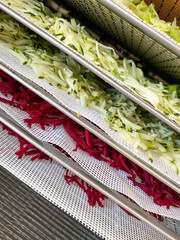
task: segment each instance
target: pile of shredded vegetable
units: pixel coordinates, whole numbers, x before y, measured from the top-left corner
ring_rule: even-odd
[[[84,27],[76,23],[75,18],[69,21],[65,19],[58,13],[53,13],[42,3],[36,0],[3,0],[12,7],[20,12],[30,21],[43,28],[58,39],[84,56],[96,65],[101,67],[112,74],[146,100],[165,115],[168,117],[173,119],[180,123],[180,99],[178,98],[176,88],[171,94],[162,83],[158,83],[151,79],[145,77],[141,69],[136,66],[133,60],[128,60],[126,59],[120,60],[113,48],[102,44],[89,35],[86,31]],[[1,25],[2,33],[5,26]],[[2,14],[1,20],[4,19]]]
[[[153,3],[152,3],[148,6],[145,2],[144,0],[118,0],[122,3],[135,13],[136,15],[147,23],[159,29],[167,34],[173,39],[179,43],[180,43],[180,28],[178,25],[177,27],[176,18],[174,20],[171,24],[171,22],[167,22],[163,20],[160,19],[155,9],[155,7]]]
[[[88,198],[88,202],[92,207],[96,206],[97,203],[99,207],[104,207],[102,201],[107,198],[107,197],[84,181],[77,176],[69,172],[67,169],[64,177],[67,184],[76,183],[86,194]],[[3,125],[3,130],[7,130],[9,135],[13,136],[17,138],[19,142],[19,151],[18,151],[14,154],[17,155],[20,160],[23,156],[32,156],[31,160],[33,161],[36,160],[41,160],[45,159],[47,160],[51,160],[49,157],[24,139],[12,130],[0,122],[0,125]],[[56,146],[59,150],[65,154],[67,154],[62,149]]]
[[[86,194],[88,199],[88,203],[93,207],[97,205],[103,208],[104,206],[102,201],[108,198],[103,194],[94,188],[76,175],[72,174],[69,170],[66,170],[66,172],[64,176],[65,182],[69,185],[72,183],[76,183]],[[38,149],[24,139],[12,130],[0,122],[0,126],[2,124],[4,130],[8,131],[8,134],[17,138],[19,142],[20,146],[20,147],[19,151],[14,154],[18,156],[19,160],[20,159],[24,156],[32,156],[31,161],[38,160],[43,160],[41,159],[51,160],[50,158]],[[162,222],[163,221],[163,217],[157,214],[149,212],[149,213],[157,219]],[[136,217],[123,208],[119,206],[121,208],[129,215],[136,218]],[[68,155],[64,150],[56,146],[55,147],[59,149],[59,151],[67,155]],[[133,200],[124,195],[126,198],[135,203]]]
[[[108,145],[75,122],[59,111],[28,89],[26,88],[3,72],[0,70],[0,91],[4,96],[8,96],[11,100],[6,100],[6,98],[0,98],[0,101],[6,103],[22,110],[29,114],[29,118],[24,120],[30,128],[34,123],[40,125],[43,130],[46,125],[53,125],[54,128],[59,125],[63,124],[64,128],[69,135],[76,143],[76,149],[78,148],[86,152],[98,160],[106,162],[112,167],[118,170],[122,170],[129,174],[128,178],[132,181],[134,185],[142,189],[148,196],[152,196],[154,203],[161,206],[165,206],[168,208],[171,206],[180,207],[180,195],[144,170],[139,167]],[[18,138],[21,143],[19,152],[16,154],[21,158],[24,154],[29,155],[33,155],[32,160],[37,159],[47,159],[46,155],[43,154],[32,148],[31,144],[24,145],[20,140],[23,138]],[[68,174],[68,171],[66,179],[68,181],[75,181],[80,183],[81,180]]]
[[[0,27],[2,30],[0,34],[0,40],[4,40],[0,44],[0,48],[4,49],[20,60],[24,64],[32,68],[37,76],[48,81],[50,85],[54,85],[63,90],[66,91],[78,100],[83,105],[96,110],[100,113],[111,128],[118,132],[121,138],[133,146],[134,149],[140,148],[147,152],[149,158],[152,162],[152,151],[162,159],[172,166],[176,173],[179,173],[180,165],[180,135],[139,106],[126,97],[115,89],[106,84],[89,71],[83,67],[71,58],[47,42],[36,35],[7,15],[2,13],[0,16],[2,20],[0,23]]]

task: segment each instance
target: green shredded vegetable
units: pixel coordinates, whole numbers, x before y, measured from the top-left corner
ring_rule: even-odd
[[[52,85],[57,87],[65,91],[70,94],[75,98],[83,105],[93,109],[99,112],[111,128],[117,132],[121,138],[133,146],[134,149],[140,148],[147,152],[150,161],[154,157],[150,154],[154,153],[169,164],[178,174],[180,169],[180,134],[171,129],[148,112],[133,102],[118,91],[107,84],[74,60],[23,26],[6,14],[0,11],[0,28],[4,29],[0,34],[0,48],[7,51],[20,60],[22,64],[31,67],[37,76],[47,81]]]
[[[40,26],[60,40],[64,43],[80,53],[96,65],[101,67],[106,70],[112,74],[119,80],[125,84],[169,118],[173,118],[176,122],[180,123],[180,98],[178,98],[176,92],[168,92],[165,87],[162,83],[154,83],[154,81],[144,76],[142,70],[138,68],[135,64],[133,60],[128,60],[126,59],[120,60],[118,56],[112,47],[106,46],[98,42],[85,31],[84,27],[76,23],[75,19],[71,19],[70,21],[66,20],[58,13],[53,13],[45,6],[40,2],[36,0],[2,0],[6,3],[11,3],[11,7],[12,7],[20,12],[30,21],[35,24]],[[4,28],[0,27],[2,28],[0,28],[2,33]],[[175,23],[172,24],[175,26]]]
[[[152,3],[148,6],[145,2],[144,0],[118,0],[122,3],[135,13],[136,15],[147,23],[159,29],[167,34],[173,39],[179,43],[180,43],[180,28],[178,25],[177,27],[176,18],[174,20],[171,24],[171,22],[167,22],[163,20],[160,19],[155,9],[155,7],[153,3]]]

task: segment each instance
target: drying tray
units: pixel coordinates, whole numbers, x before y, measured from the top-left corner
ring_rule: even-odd
[[[14,15],[12,13],[11,11],[11,15]],[[48,39],[51,41],[53,39]],[[27,21],[26,24],[27,25],[28,25]],[[173,238],[171,239],[175,239],[177,238]],[[31,28],[30,24],[29,27]],[[38,30],[38,29],[39,28],[35,29]],[[67,53],[66,50],[65,52]],[[66,2],[68,2],[67,0]],[[55,43],[54,45],[56,45]],[[85,1],[84,0],[84,2],[85,2]],[[17,19],[17,16],[16,17]],[[19,18],[19,20],[20,20],[20,19]],[[22,19],[21,18],[21,20],[22,20]],[[72,53],[71,54],[72,56]]]
[[[137,205],[122,195],[115,191],[110,189],[90,175],[70,158],[65,155],[66,154],[61,153],[55,148],[50,144],[44,142],[37,139],[32,135],[25,131],[24,129],[14,122],[15,121],[2,111],[0,111],[0,121],[18,134],[34,146],[60,164],[67,169],[68,169],[73,173],[78,176],[83,180],[102,193],[114,202],[133,215],[158,231],[169,239],[174,240],[180,239],[179,233],[178,234],[162,223],[160,222],[147,212],[146,212],[141,208]]]
[[[42,37],[61,50],[70,56],[94,73],[99,77],[105,81],[125,95],[148,111],[175,130],[180,134],[180,124],[166,116],[166,115],[158,110],[148,102],[145,100],[133,90],[127,86],[122,82],[121,82],[114,76],[108,72],[96,65],[92,62],[76,51],[59,40],[51,34],[46,30],[34,24],[28,20],[20,13],[7,4],[0,0],[0,9],[1,9],[13,17],[32,30]],[[97,6],[93,7],[93,4],[90,4],[90,1],[88,1],[90,5],[86,5],[91,13],[97,8],[100,12],[102,6]],[[61,7],[53,1],[48,1],[47,4],[57,10]],[[88,12],[83,7],[85,4],[86,0],[82,2],[82,6],[83,12]],[[121,24],[121,28],[120,32],[127,32],[121,30],[126,29],[128,34],[128,28],[124,28]],[[106,19],[106,24],[112,24],[112,20]],[[81,7],[81,2],[78,1],[79,10]],[[99,16],[104,16],[106,13],[99,13]],[[109,13],[113,15],[114,13],[106,9]],[[113,35],[116,34],[112,30]],[[96,4],[100,4],[96,1],[95,2]],[[77,2],[73,0],[74,4]],[[143,47],[141,46],[138,48],[140,49]],[[99,17],[96,19],[100,19]],[[132,35],[128,35],[129,37]],[[128,41],[126,41],[128,45]],[[157,56],[157,50],[156,53]],[[95,15],[97,14],[92,14]],[[132,41],[135,42],[137,41]]]
[[[173,189],[178,192],[180,192],[180,186],[176,182],[171,180],[167,175],[159,173],[157,170],[148,164],[146,164],[125,149],[108,137],[108,135],[98,129],[83,118],[79,118],[75,115],[70,112],[65,108],[61,106],[49,96],[47,94],[43,94],[41,90],[37,92],[37,88],[28,83],[28,80],[21,76],[16,72],[16,73],[11,69],[10,69],[1,62],[1,69],[3,70],[29,88],[54,106],[58,109],[63,112],[84,127],[108,144],[120,152],[141,167]],[[102,77],[103,72],[97,73],[98,69],[93,66],[83,57],[71,48],[59,41],[54,37],[49,34],[43,29],[31,23],[16,11],[4,4],[0,2],[0,8],[2,9],[34,31],[43,37],[57,47],[66,53],[73,57],[88,68]],[[114,84],[116,88],[119,88],[115,82],[110,79],[110,77],[105,75],[104,79],[112,85]],[[150,106],[139,99],[135,98],[143,106],[148,107]],[[171,122],[169,125],[171,126],[172,124],[175,129],[180,131],[180,127]],[[164,121],[170,121],[166,116],[162,115]],[[157,112],[160,116],[158,115],[161,120],[161,113]],[[58,7],[60,5],[55,5],[53,8]],[[50,1],[51,4],[56,2]],[[118,89],[121,90],[123,89]]]
[[[124,47],[128,49],[143,60],[149,64],[151,64],[159,70],[173,79],[179,82],[180,80],[180,42],[179,44],[170,37],[157,29],[148,24],[144,22],[131,11],[117,0],[57,0],[58,3],[64,2],[66,4],[71,8],[79,12],[92,22],[97,25],[111,36]],[[163,0],[153,0],[155,1],[147,0],[148,3],[152,2],[155,3],[157,9],[162,19],[162,15],[165,19],[172,20],[172,16],[180,17],[180,1],[168,1],[172,4],[167,5],[167,1]],[[48,0],[47,2],[52,4],[53,1]],[[166,15],[161,14],[165,11]]]

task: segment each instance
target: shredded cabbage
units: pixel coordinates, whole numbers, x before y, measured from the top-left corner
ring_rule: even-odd
[[[135,13],[136,15],[147,23],[159,29],[167,34],[173,39],[179,43],[180,43],[180,28],[178,25],[177,27],[176,18],[174,20],[171,24],[171,22],[167,22],[163,20],[160,19],[155,9],[155,7],[153,3],[152,3],[149,5],[146,4],[144,0],[118,0],[122,3]]]
[[[74,97],[81,102],[81,104],[90,108],[94,109],[100,113],[111,128],[118,132],[121,138],[122,138],[132,145],[135,149],[140,148],[147,152],[149,158],[152,162],[152,153],[156,154],[163,160],[170,164],[177,173],[179,173],[180,167],[180,134],[171,129],[163,123],[115,89],[105,83],[70,57],[66,55],[46,41],[30,31],[6,14],[0,13],[0,27],[4,29],[0,34],[0,48],[4,49],[20,60],[24,64],[32,68],[37,76],[48,81],[50,85],[56,86]]]
[[[40,26],[45,29],[51,34],[55,36],[64,43],[71,47],[77,51],[98,66],[99,66],[111,73],[118,79],[127,85],[138,94],[145,99],[157,109],[169,118],[171,118],[180,123],[180,100],[177,96],[177,94],[169,93],[165,86],[161,83],[154,83],[154,81],[144,76],[142,70],[138,68],[132,60],[122,59],[124,60],[119,60],[118,56],[115,52],[113,48],[104,45],[100,43],[93,38],[85,31],[84,27],[76,23],[75,19],[71,19],[70,21],[63,19],[59,13],[53,13],[45,6],[40,2],[36,0],[2,0],[6,3],[23,14],[28,20]],[[127,2],[130,0],[124,0]],[[3,29],[1,26],[1,32]]]

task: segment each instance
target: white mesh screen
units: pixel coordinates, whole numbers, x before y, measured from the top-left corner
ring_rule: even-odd
[[[75,185],[67,185],[64,178],[65,169],[54,161],[51,164],[48,160],[34,161],[30,161],[30,157],[23,157],[23,159],[17,159],[17,156],[13,154],[18,150],[18,142],[16,138],[8,135],[7,131],[2,131],[2,127],[0,127],[0,134],[1,138],[0,145],[0,165],[4,167],[18,178],[52,203],[59,207],[76,219],[93,231],[102,237],[108,240],[133,240],[165,240],[167,239],[138,220],[129,216],[116,205],[116,204],[109,200],[104,201],[105,208],[96,207],[92,207],[88,204],[86,194]]]
[[[24,112],[5,103],[1,103],[0,109],[1,108],[18,123],[22,126],[28,131],[40,140],[55,144],[59,146],[65,150],[73,159],[87,171],[97,179],[106,185],[106,186],[124,194],[132,199],[145,210],[159,214],[163,216],[170,217],[174,219],[180,220],[180,208],[171,207],[169,210],[165,207],[160,207],[154,203],[152,197],[150,197],[139,188],[134,186],[132,182],[127,179],[127,174],[123,171],[118,171],[107,164],[108,163],[98,161],[94,157],[90,157],[87,153],[79,149],[76,151],[72,151],[76,148],[76,144],[74,141],[66,132],[62,126],[57,127],[54,131],[52,126],[46,127],[45,131],[41,129],[39,125],[35,124],[32,125],[32,128],[27,127],[27,126],[22,119],[28,118],[28,114]],[[3,96],[0,92],[0,97],[4,97]]]
[[[84,117],[94,123],[107,133],[111,138],[127,149],[127,151],[131,152],[137,156],[143,161],[144,161],[153,168],[157,169],[171,179],[180,184],[180,176],[175,173],[165,162],[159,160],[157,156],[152,154],[153,164],[149,161],[146,151],[139,150],[135,152],[134,149],[121,138],[118,133],[111,129],[98,112],[94,110],[82,106],[79,102],[69,95],[64,91],[50,85],[45,81],[41,79],[37,78],[31,69],[23,65],[16,59],[8,53],[0,49],[0,58],[3,63],[11,69],[12,69],[19,73],[23,76],[25,76],[31,81],[47,91],[56,99],[65,106],[76,113],[80,113]]]

